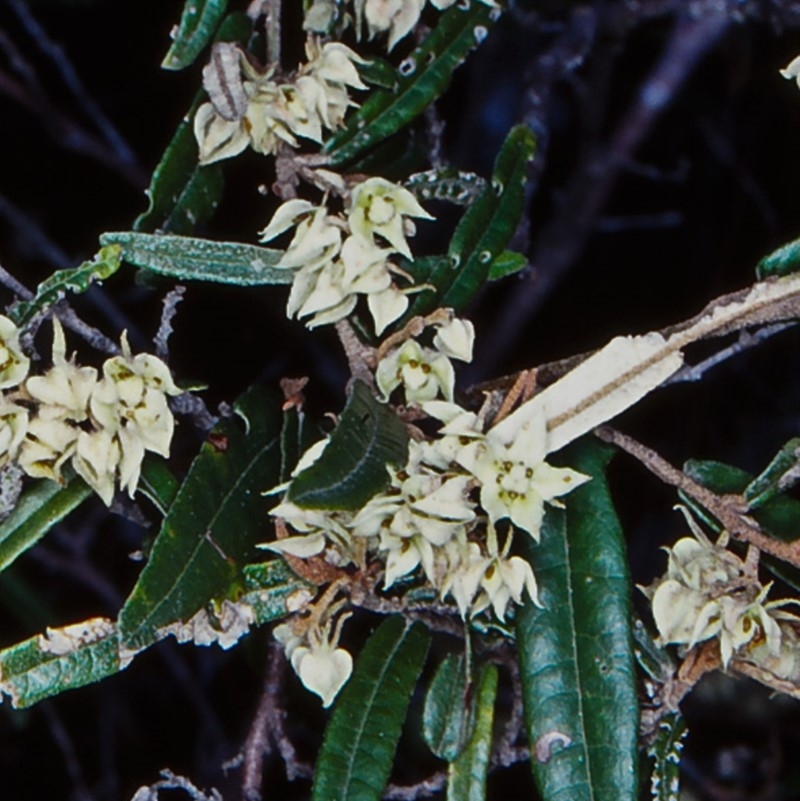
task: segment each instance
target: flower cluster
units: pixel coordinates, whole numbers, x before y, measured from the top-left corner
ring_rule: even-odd
[[[355,307],[359,295],[365,295],[378,335],[408,308],[407,294],[395,285],[392,276],[401,272],[388,259],[394,253],[411,256],[406,237],[415,230],[407,217],[431,218],[409,191],[382,178],[370,178],[353,187],[345,214],[331,214],[325,205],[315,206],[307,200],[295,199],[282,203],[261,235],[261,242],[269,241],[292,228],[295,235],[276,267],[296,270],[287,306],[288,317],[310,318],[308,328],[335,322],[349,315]]]
[[[800,618],[780,609],[785,605],[798,602],[789,600],[766,601],[770,585],[762,586],[742,559],[727,549],[728,536],[724,531],[716,543],[712,543],[692,519],[685,513],[694,537],[681,538],[668,550],[668,573],[644,591],[650,596],[654,618],[661,640],[666,644],[677,644],[688,650],[701,642],[718,639],[722,664],[726,669],[733,657],[768,666],[777,676],[787,670],[786,661],[791,658],[793,668],[797,648],[786,649],[786,645],[795,645],[797,638],[792,624],[800,623]]]
[[[366,63],[348,47],[338,42],[330,42],[323,45],[312,37],[306,43],[307,62],[299,67],[292,79],[280,80],[276,79],[274,65],[263,72],[256,70],[238,49],[223,51],[234,63],[221,78],[212,80],[217,65],[212,61],[204,74],[211,101],[200,106],[194,119],[194,132],[198,143],[200,164],[208,164],[238,155],[249,146],[261,154],[275,154],[281,142],[297,148],[299,137],[321,143],[324,129],[331,130],[341,127],[348,108],[355,105],[348,95],[349,88],[365,90],[355,65]],[[217,91],[213,88],[220,83],[225,85]]]
[[[106,359],[100,378],[95,368],[78,366],[73,359],[67,359],[65,338],[59,322],[55,319],[51,368],[42,375],[28,376],[29,361],[20,350],[17,327],[8,318],[0,317],[0,388],[4,392],[0,406],[0,465],[14,461],[28,476],[49,478],[61,482],[63,466],[69,461],[74,469],[100,496],[107,505],[111,503],[116,482],[132,496],[138,483],[142,460],[147,450],[168,457],[174,421],[165,396],[179,394],[166,365],[156,357],[146,354],[132,355],[123,334],[122,355]]]
[[[474,329],[471,322],[455,318],[451,315],[435,324],[436,331],[432,348],[422,346],[414,339],[408,339],[401,344],[391,348],[379,362],[375,375],[377,385],[385,400],[389,399],[395,389],[402,386],[407,403],[421,403],[442,396],[449,401],[453,401],[455,376],[451,358],[466,362],[471,361],[474,339]]]
[[[538,604],[536,582],[529,562],[510,553],[514,528],[519,528],[538,541],[545,503],[559,505],[559,498],[589,478],[568,468],[553,468],[544,459],[547,452],[544,423],[522,425],[510,443],[498,438],[493,427],[483,434],[480,417],[452,403],[436,401],[422,405],[430,415],[448,421],[436,439],[410,443],[408,463],[401,469],[390,468],[390,486],[355,513],[301,508],[285,500],[272,511],[299,533],[264,546],[272,550],[304,558],[324,555],[328,562],[343,564],[364,553],[378,557],[384,564],[384,587],[419,570],[442,597],[451,596],[463,617],[479,613],[491,606],[499,620],[504,620],[510,602],[521,603],[524,591]],[[513,523],[501,546],[495,526],[506,518]],[[314,456],[321,454],[322,446],[316,446]]]
[[[416,27],[427,0],[354,0],[354,7],[357,36],[361,38],[365,27],[370,40],[378,35],[387,34],[387,49],[390,50]],[[324,33],[330,29],[337,14],[337,3],[333,0],[314,0],[306,12],[304,27],[308,30]],[[438,11],[443,11],[454,5],[457,0],[429,0]],[[490,7],[497,7],[493,0],[480,0]]]

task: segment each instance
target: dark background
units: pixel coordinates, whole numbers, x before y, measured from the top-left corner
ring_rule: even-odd
[[[800,52],[800,8],[793,2],[518,2],[459,73],[436,109],[445,126],[442,145],[445,161],[486,175],[507,129],[523,120],[538,136],[539,152],[531,168],[528,209],[514,244],[530,258],[529,270],[485,292],[471,311],[479,332],[476,360],[461,376],[465,384],[598,347],[615,334],[649,331],[695,314],[710,298],[752,283],[757,259],[800,233],[800,157],[800,91],[777,72]],[[0,0],[0,265],[31,289],[55,269],[74,265],[95,251],[101,231],[128,229],[145,206],[148,177],[200,84],[200,63],[180,74],[159,70],[181,1],[87,0],[73,2]],[[221,767],[242,748],[260,693],[268,632],[256,632],[232,653],[178,647],[169,641],[141,656],[121,675],[22,712],[0,707],[0,799],[126,800],[166,766],[238,799],[239,773]],[[800,428],[799,334],[790,331],[718,368],[699,385],[680,385],[660,391],[621,419],[619,425],[678,465],[688,458],[715,458],[755,472]],[[173,373],[206,384],[209,407],[232,399],[254,380],[274,384],[283,375],[314,374],[318,410],[341,408],[347,370],[331,332],[309,333],[283,316],[285,290],[242,290],[192,285],[180,307],[171,344]],[[140,569],[127,555],[141,547],[147,532],[92,501],[0,578],[0,646],[9,645],[44,629],[97,615],[114,617]],[[683,766],[694,798],[726,800],[800,798],[796,759],[800,709],[751,685],[720,677],[701,686],[684,709],[691,729]],[[612,464],[611,481],[628,537],[634,580],[646,584],[665,567],[658,547],[682,533],[673,493],[620,455]],[[143,289],[128,269],[74,303],[82,315],[115,338],[128,327],[135,350],[147,348],[158,324],[163,289]],[[201,233],[215,239],[253,241],[276,205],[256,189],[273,181],[270,161],[248,153],[228,165],[223,206]],[[312,756],[325,718],[290,677],[289,711],[303,756]],[[419,227],[420,252],[442,250],[454,211],[432,206],[443,225]],[[496,798],[530,785],[528,767],[520,766],[493,781]],[[283,768],[273,759],[266,779],[280,798],[304,798],[307,782],[283,790]],[[199,436],[185,420],[176,437],[176,459],[185,464],[197,448]],[[119,137],[104,135],[94,103]],[[82,95],[70,93],[69,69],[82,84]],[[405,763],[421,759],[411,743]]]

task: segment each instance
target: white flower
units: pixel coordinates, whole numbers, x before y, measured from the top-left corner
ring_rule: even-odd
[[[109,430],[101,429],[93,432],[80,431],[77,438],[76,448],[72,460],[72,464],[76,471],[109,507],[113,499],[116,473],[121,457],[121,451],[118,439]]]
[[[433,342],[435,348],[445,356],[466,362],[471,362],[475,337],[473,324],[468,320],[464,320],[454,317],[448,322],[439,324]]]
[[[3,466],[16,457],[27,431],[29,414],[26,408],[0,400],[0,466]]]
[[[330,620],[325,624],[307,631],[303,635],[297,634],[291,624],[282,624],[274,629],[273,634],[283,646],[292,667],[306,688],[321,697],[324,708],[329,707],[342,687],[351,675],[353,663],[350,654],[344,649],[337,647],[341,631],[341,626],[347,615],[341,615],[335,625]]]
[[[378,33],[389,32],[387,49],[391,50],[397,42],[408,34],[417,24],[426,0],[356,0],[355,7],[359,36],[361,29],[362,20],[366,23],[370,40]]]
[[[455,454],[456,461],[481,481],[481,503],[493,524],[507,516],[517,527],[527,531],[538,543],[545,502],[558,507],[561,503],[556,499],[588,481],[590,477],[568,468],[555,468],[544,461],[547,451],[547,436],[545,418],[543,414],[529,417],[520,426],[512,439],[498,437],[492,428],[483,437],[473,439]]]
[[[411,259],[411,252],[407,243],[404,218],[408,216],[427,219],[435,219],[424,210],[410,191],[381,177],[370,178],[354,187],[352,193],[348,221],[352,232],[371,242],[373,235],[380,235],[391,245],[394,250]]]
[[[669,551],[668,573],[650,589],[653,616],[662,642],[691,648],[699,643],[715,638],[719,639],[721,662],[726,668],[734,654],[752,658],[751,652],[758,654],[760,659],[778,658],[782,650],[782,630],[779,621],[798,621],[796,617],[780,608],[795,601],[784,600],[769,602],[765,601],[771,585],[763,587],[752,577],[748,577],[744,561],[726,549],[727,536],[724,532],[717,544],[710,541],[683,509],[695,537],[679,539]]]
[[[786,68],[780,70],[780,74],[787,79],[794,79],[800,88],[800,56],[797,56],[788,64]]]
[[[455,375],[452,364],[446,356],[429,349],[423,348],[414,340],[407,340],[402,346],[393,350],[379,362],[376,372],[376,383],[386,401],[398,386],[403,386],[407,403],[420,403],[432,400],[441,394],[449,401],[453,401]]]
[[[30,361],[21,350],[19,340],[19,331],[16,325],[7,317],[0,315],[0,389],[6,389],[17,386],[23,382],[28,373]]]
[[[29,395],[40,404],[39,417],[46,419],[70,420],[78,423],[87,420],[89,413],[89,400],[97,385],[97,371],[91,367],[79,367],[71,360],[66,360],[66,345],[63,330],[58,320],[53,318],[53,327],[52,366],[43,376],[31,376],[24,385]]]
[[[36,478],[49,478],[63,484],[61,469],[74,451],[80,429],[61,419],[36,416],[29,423],[25,438],[20,447],[17,463],[29,476]]]

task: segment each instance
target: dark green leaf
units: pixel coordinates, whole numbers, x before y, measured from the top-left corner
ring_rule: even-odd
[[[638,710],[630,626],[630,585],[623,536],[603,474],[609,451],[595,442],[583,440],[564,453],[569,465],[593,478],[566,497],[566,511],[548,508],[539,546],[526,537],[526,554],[535,568],[543,610],[528,601],[517,613],[517,630],[526,724],[532,751],[532,767],[543,801],[632,801],[637,798]]]
[[[296,477],[292,482],[287,493],[288,500],[301,507],[346,510],[358,510],[372,497],[386,487],[389,482],[388,465],[402,466],[406,463],[408,450],[408,435],[405,427],[388,406],[380,403],[362,381],[356,381],[338,424],[320,458]]]
[[[478,680],[475,729],[463,753],[449,767],[447,801],[484,801],[486,797],[486,782],[492,750],[494,709],[497,692],[498,672],[494,664],[485,664]]]
[[[787,542],[796,541],[800,536],[800,501],[779,494],[752,511],[752,515],[762,528],[777,539]],[[713,461],[690,460],[684,466],[684,472],[696,482],[718,494],[742,494],[753,481],[753,476],[749,473],[732,466]]]
[[[800,454],[800,438],[793,438],[785,444],[763,472],[751,482],[745,489],[743,495],[751,510],[762,506],[772,498],[788,489],[800,480],[800,471],[798,465]]]
[[[54,525],[60,521],[92,494],[90,487],[80,478],[72,477],[64,487],[48,479],[40,480],[24,492],[13,511],[0,526],[0,571],[5,569],[19,556],[39,541]]]
[[[217,242],[200,238],[131,232],[102,233],[100,242],[120,246],[124,260],[144,269],[179,280],[195,280],[248,286],[270,284],[287,284],[292,282],[294,271],[285,269],[276,269],[274,265],[279,261],[284,252],[241,243]]]
[[[474,707],[469,698],[470,682],[467,674],[465,654],[449,654],[439,666],[427,692],[423,713],[423,736],[426,743],[434,754],[441,759],[451,762],[461,754],[471,735],[474,723]]]
[[[675,674],[675,663],[664,647],[656,641],[638,617],[634,622],[633,632],[636,660],[640,667],[656,682],[663,683]]]
[[[49,628],[46,635],[34,637],[0,652],[0,692],[9,695],[15,708],[25,708],[47,698],[73,688],[96,682],[121,670],[119,654],[119,642],[116,629],[111,621],[95,619],[85,623],[54,630]]]
[[[379,801],[388,779],[395,751],[412,693],[426,657],[430,636],[422,624],[416,623],[409,627],[402,617],[392,617],[383,622],[364,647],[357,659],[353,674],[337,698],[332,716],[327,728],[317,763],[312,791],[312,801]]]
[[[373,146],[395,133],[424,111],[446,88],[453,72],[464,60],[470,51],[485,38],[496,14],[483,3],[476,0],[462,0],[442,14],[435,28],[398,68],[395,79],[396,89],[373,91],[358,111],[349,117],[346,127],[327,142],[325,148],[335,166],[351,161]]]
[[[164,460],[150,453],[144,459],[137,490],[146,496],[154,505],[162,515],[166,515],[178,492],[180,484],[167,466]]]
[[[149,199],[149,208],[134,220],[134,230],[144,232],[156,230],[178,234],[190,234],[196,226],[205,223],[216,209],[223,191],[223,174],[219,164],[204,166],[198,165],[198,149],[193,130],[193,122],[196,111],[204,100],[204,93],[199,93],[178,128],[155,170],[146,194]]]
[[[140,232],[158,231],[177,234],[189,234],[209,219],[217,207],[223,191],[223,174],[219,164],[204,166],[198,165],[198,150],[193,131],[193,119],[198,108],[206,99],[204,92],[199,92],[177,129],[154,172],[150,185],[146,192],[150,207],[134,221],[133,229]],[[245,13],[234,13],[227,16],[220,27],[216,41],[233,41],[245,43],[252,29],[252,23]]]
[[[442,200],[461,205],[469,205],[486,189],[487,181],[476,173],[462,172],[452,168],[439,168],[412,175],[404,182],[405,187],[412,191],[420,201],[435,200]]]
[[[490,268],[487,280],[492,281],[498,280],[521,271],[528,265],[528,261],[527,257],[520,253],[506,250],[494,259]]]
[[[527,163],[534,155],[535,139],[527,126],[516,126],[509,133],[496,159],[491,183],[464,214],[451,240],[448,252],[448,261],[442,262],[434,269],[428,279],[437,289],[433,292],[421,292],[408,316],[424,313],[439,306],[462,310],[482,287],[488,278],[494,260],[503,252],[515,229],[523,207]]]
[[[370,59],[367,63],[358,65],[358,71],[360,76],[364,81],[377,87],[394,90],[397,84],[397,73],[395,68],[387,60],[373,56]]]
[[[782,276],[794,272],[800,268],[800,238],[779,248],[759,261],[756,268],[756,275],[760,281],[772,276]]]
[[[655,740],[648,748],[648,754],[653,760],[653,767],[651,777],[651,794],[653,801],[678,801],[682,796],[680,792],[680,765],[683,743],[687,730],[684,720],[679,711],[662,718]]]
[[[226,596],[228,590],[240,577],[243,564],[254,552],[254,546],[263,536],[266,503],[261,493],[277,483],[280,466],[280,424],[278,414],[263,392],[255,388],[247,392],[240,404],[250,423],[247,435],[239,419],[226,420],[214,430],[214,437],[203,445],[164,520],[147,564],[119,616],[120,633],[126,648],[136,649],[149,644],[158,638],[158,630],[176,621],[186,621],[213,598]]]
[[[192,64],[214,34],[226,10],[228,0],[186,0],[179,25],[173,36],[173,42],[161,65],[165,70],[180,70]]]
[[[92,260],[84,262],[77,268],[60,270],[54,273],[39,285],[33,300],[17,302],[9,312],[9,317],[21,328],[25,327],[35,315],[43,311],[63,298],[67,292],[80,293],[86,291],[94,281],[101,281],[112,275],[119,269],[121,257],[121,249],[114,244],[101,249]]]

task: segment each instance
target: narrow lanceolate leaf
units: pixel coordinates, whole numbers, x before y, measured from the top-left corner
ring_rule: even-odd
[[[471,737],[464,751],[449,767],[447,801],[486,801],[486,783],[492,750],[494,710],[497,691],[498,671],[494,664],[485,664],[482,670],[478,682],[476,704],[475,726]]]
[[[387,782],[411,695],[425,660],[430,638],[424,626],[418,622],[409,627],[402,617],[393,617],[386,620],[371,637],[358,657],[353,674],[337,698],[333,714],[327,728],[317,763],[312,791],[312,801],[379,801]]]
[[[173,42],[161,65],[165,70],[180,70],[191,65],[213,36],[226,10],[228,0],[186,0],[179,25],[172,36]]]
[[[101,242],[118,246],[125,261],[144,269],[182,281],[195,280],[246,286],[292,283],[293,270],[274,268],[284,252],[246,244],[227,242],[217,242],[200,238],[131,232],[103,233],[100,238]]]
[[[477,0],[461,0],[442,14],[435,28],[399,67],[396,73],[394,89],[373,91],[358,111],[349,117],[345,128],[330,139],[324,148],[335,165],[351,161],[375,145],[398,131],[425,110],[447,87],[454,71],[464,60],[470,51],[483,41],[497,14]]]
[[[412,314],[420,314],[439,306],[450,307],[458,311],[464,308],[486,282],[495,259],[503,252],[515,229],[523,207],[527,163],[533,157],[535,146],[534,134],[525,126],[516,126],[509,133],[496,159],[491,182],[470,206],[463,216],[452,237],[448,251],[448,261],[441,263],[431,274],[429,279],[436,291],[419,293],[412,309]]]
[[[146,194],[149,199],[149,208],[135,220],[133,227],[136,231],[145,232],[159,231],[177,234],[191,234],[197,226],[207,221],[216,209],[223,191],[223,177],[220,165],[198,166],[198,150],[193,130],[193,121],[197,109],[207,99],[204,92],[199,92],[177,129],[154,172]],[[220,26],[216,41],[246,42],[252,30],[252,22],[245,13],[233,13],[228,15]]]
[[[389,481],[388,465],[399,467],[406,463],[408,450],[408,435],[405,427],[387,405],[379,403],[364,382],[356,381],[338,424],[321,456],[310,466],[297,475],[289,487],[287,499],[301,507],[346,510],[358,510],[372,497],[386,487]]]
[[[793,438],[786,443],[767,466],[745,489],[743,495],[751,509],[760,507],[772,498],[794,486],[800,478],[800,438]]]
[[[0,571],[4,570],[19,556],[39,541],[55,524],[59,522],[93,493],[91,489],[81,478],[73,477],[64,487],[48,479],[40,480],[29,488],[21,497],[12,513],[0,525]]]
[[[779,248],[759,261],[756,268],[756,274],[759,280],[774,276],[782,276],[797,271],[800,267],[800,238]]]
[[[36,293],[33,299],[16,303],[9,312],[9,317],[21,328],[27,325],[35,315],[43,311],[63,298],[67,292],[78,293],[85,292],[94,281],[102,281],[115,273],[119,268],[121,260],[121,247],[114,245],[109,245],[101,249],[92,260],[86,261],[76,268],[60,270],[54,273],[37,287]]]
[[[134,650],[152,642],[158,630],[177,621],[186,621],[214,598],[225,596],[232,585],[240,580],[241,570],[246,560],[253,555],[264,526],[265,504],[261,492],[277,483],[280,463],[279,417],[263,392],[256,389],[247,392],[240,404],[250,426],[247,434],[239,418],[224,421],[202,447],[167,514],[153,547],[149,560],[119,616],[120,633],[126,648]]]
[[[58,629],[48,629],[45,634],[34,637],[0,652],[0,692],[9,696],[14,707],[23,708],[70,689],[95,682],[120,671],[122,667],[119,656],[117,631],[112,621],[100,618]]]
[[[520,661],[526,726],[531,746],[533,772],[543,801],[634,801],[637,797],[637,741],[639,718],[630,627],[630,585],[622,534],[603,474],[609,451],[590,440],[569,451],[569,465],[593,478],[568,496],[566,511],[548,509],[539,546],[527,537],[526,552],[535,569],[543,610],[528,602],[519,611],[516,632]]]
[[[423,738],[435,756],[451,763],[462,752],[471,736],[474,723],[474,708],[470,698],[470,684],[467,672],[465,654],[449,654],[439,666],[426,695],[423,713]]]
[[[687,730],[684,720],[679,711],[663,718],[660,723],[658,732],[654,741],[648,748],[648,754],[653,760],[653,765],[651,777],[651,796],[654,801],[679,801],[681,796],[680,789],[680,762],[683,743]]]
[[[215,211],[222,195],[224,185],[222,171],[219,164],[204,166],[198,165],[198,149],[193,130],[193,121],[197,110],[205,98],[205,93],[199,93],[180,123],[153,174],[149,188],[145,192],[149,200],[149,208],[135,219],[133,226],[136,231],[145,232],[160,231],[178,234],[191,234],[196,226],[205,223]]]

